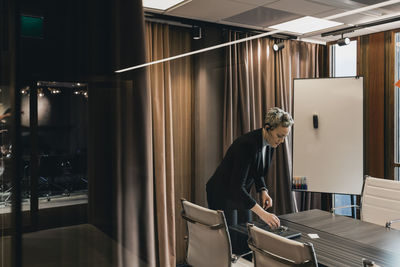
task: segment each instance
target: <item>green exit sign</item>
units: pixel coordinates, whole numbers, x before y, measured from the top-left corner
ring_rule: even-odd
[[[21,36],[25,37],[38,38],[43,38],[43,17],[39,17],[22,15],[21,18]]]

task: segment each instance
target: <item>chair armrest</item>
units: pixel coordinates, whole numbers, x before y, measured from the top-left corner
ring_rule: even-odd
[[[212,225],[206,224],[197,220],[194,219],[188,216],[183,212],[181,214],[182,218],[191,223],[195,224],[199,224],[203,226],[205,226],[213,230],[217,230],[223,228],[224,226],[224,224],[216,224]]]
[[[253,253],[253,251],[249,251],[249,252],[239,255],[233,254],[231,260],[232,263],[236,263],[239,259],[245,256]]]
[[[379,265],[375,264],[375,262],[371,260],[363,258],[362,260],[363,264],[363,267],[380,267]]]
[[[391,220],[387,222],[386,223],[385,227],[389,229],[391,229],[391,225],[394,223],[399,223],[400,221],[400,219],[394,219],[396,220]]]
[[[351,208],[356,207],[354,208],[360,209],[360,206],[356,205],[345,205],[347,206],[343,206],[332,208],[330,209],[332,210],[330,210],[332,214],[335,210],[346,208]]]

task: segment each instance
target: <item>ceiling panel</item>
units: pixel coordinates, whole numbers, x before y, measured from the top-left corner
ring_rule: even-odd
[[[390,5],[382,8],[380,9],[383,10],[384,13],[390,13],[388,14],[395,12],[400,12],[400,4],[392,4],[394,5]]]
[[[352,15],[335,19],[335,21],[345,23],[343,24],[354,25],[359,24],[371,21],[377,19],[377,17],[370,16],[361,14],[354,14]]]
[[[228,21],[237,23],[250,25],[257,26],[266,27],[284,22],[295,19],[301,17],[301,15],[279,10],[263,7],[258,7],[242,13],[228,18],[225,18],[224,21]]]
[[[318,13],[316,13],[315,12],[314,17],[320,18],[324,18],[327,17],[341,13],[345,12],[347,10],[339,9],[333,9],[331,10]]]
[[[289,0],[282,0],[269,4],[263,6],[265,7],[272,8],[280,10],[299,14],[304,15],[313,16],[318,13],[331,11],[336,9],[334,7],[327,5],[325,5],[304,0],[295,0],[297,1]]]
[[[228,0],[234,2],[242,3],[255,6],[261,6],[275,2],[279,1],[280,0]]]
[[[254,8],[255,6],[227,0],[192,0],[192,1],[175,9],[169,12],[163,13],[167,15],[178,16],[195,19],[217,22],[224,18],[232,16]]]

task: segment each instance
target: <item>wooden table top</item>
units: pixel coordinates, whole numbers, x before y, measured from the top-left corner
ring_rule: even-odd
[[[327,266],[362,266],[362,258],[373,260],[377,264],[381,266],[400,266],[400,230],[386,229],[385,227],[365,222],[344,216],[334,215],[328,212],[319,210],[310,210],[301,212],[279,216],[282,224],[287,226],[293,230],[300,231],[303,235],[296,241],[313,243],[316,251],[317,257],[320,263]],[[320,239],[313,239],[308,236],[311,232],[319,235]]]

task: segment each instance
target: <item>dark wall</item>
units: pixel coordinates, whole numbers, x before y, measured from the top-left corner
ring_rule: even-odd
[[[43,0],[35,1],[23,0],[21,4],[21,14],[31,16],[41,16],[44,21],[42,38],[21,37],[21,63],[23,79],[27,81],[47,80],[52,81],[85,81],[91,76],[110,74],[114,70],[112,25],[113,16],[112,9],[113,1],[99,1],[89,0],[85,1],[75,0],[61,1]]]

